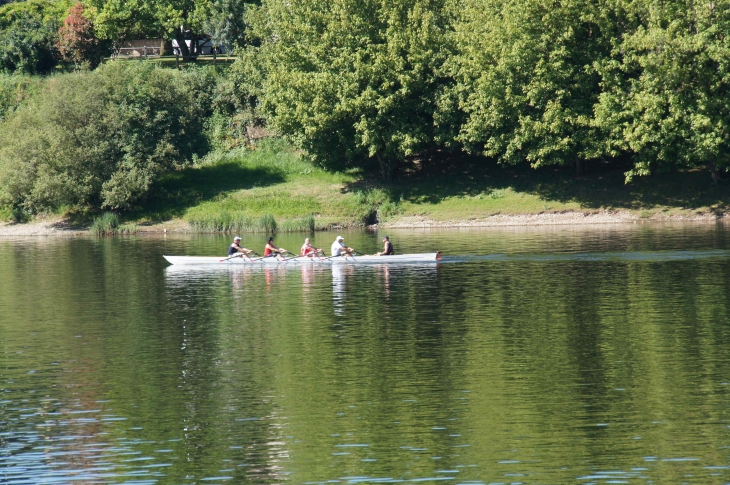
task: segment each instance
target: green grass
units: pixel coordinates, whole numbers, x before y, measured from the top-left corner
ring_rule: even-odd
[[[187,220],[192,230],[200,232],[231,232],[311,231],[333,227],[351,227],[375,222],[394,223],[404,220],[467,221],[499,214],[522,214],[571,211],[625,210],[647,219],[657,215],[685,215],[703,212],[725,212],[730,198],[730,182],[714,184],[707,171],[697,170],[658,174],[625,185],[623,173],[629,168],[613,162],[587,164],[585,177],[576,177],[571,167],[552,167],[535,170],[528,167],[501,166],[482,158],[468,157],[409,164],[397,183],[385,185],[374,179],[365,179],[358,172],[331,173],[312,166],[282,140],[268,140],[253,151],[240,149],[224,153],[211,154],[195,166],[167,175],[154,189],[154,196],[142,210],[124,218],[139,225],[171,220]]]
[[[573,167],[547,167],[536,170],[528,167],[502,166],[483,158],[461,157],[453,160],[411,165],[399,182],[388,187],[392,200],[397,201],[397,211],[393,220],[403,217],[427,219],[438,221],[459,221],[483,218],[498,214],[527,214],[572,211],[594,212],[602,210],[631,212],[642,218],[650,218],[655,215],[689,215],[699,213],[721,213],[730,210],[730,179],[718,184],[713,183],[708,171],[700,169],[674,171],[637,179],[625,185],[624,174],[630,167],[617,161],[587,163],[585,176],[576,177]]]
[[[131,219],[140,224],[159,222],[177,218],[187,221],[195,232],[235,232],[307,231],[327,228],[334,225],[343,226],[361,225],[372,219],[379,202],[388,200],[386,191],[375,189],[360,190],[347,188],[359,180],[357,174],[331,173],[317,168],[306,162],[290,147],[281,141],[274,140],[262,143],[256,151],[242,149],[210,155],[196,166],[167,175],[154,189],[155,196],[146,205],[144,210],[131,214]]]
[[[122,234],[135,234],[139,232],[139,226],[132,223],[121,224],[120,219],[118,215],[110,212],[106,212],[101,215],[93,219],[90,229],[92,233],[100,236]]]
[[[94,219],[90,227],[91,232],[99,236],[112,235],[117,233],[120,225],[118,215],[110,212],[106,212]]]

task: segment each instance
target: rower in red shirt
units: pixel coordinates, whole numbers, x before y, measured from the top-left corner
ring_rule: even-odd
[[[268,241],[265,247],[264,253],[264,257],[276,257],[280,260],[283,260],[283,254],[289,252],[283,248],[279,248],[274,245],[274,237],[269,237]]]

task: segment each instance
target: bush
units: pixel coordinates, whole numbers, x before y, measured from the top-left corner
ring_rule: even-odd
[[[94,71],[50,77],[39,94],[7,117],[0,132],[0,202],[37,213],[63,206],[93,208],[128,209],[140,203],[148,194],[153,182],[163,174],[183,165],[208,149],[202,127],[210,111],[209,85],[211,81],[208,71],[192,69],[183,71],[164,69],[148,64],[113,62]]]
[[[57,1],[49,0],[32,0],[21,2],[14,2],[0,7],[0,71],[11,72],[21,72],[31,74],[45,73],[50,72],[57,64],[55,44],[57,39],[57,31],[66,12],[70,6],[68,1],[64,0]]]
[[[278,229],[283,232],[314,232],[316,228],[316,222],[314,216],[310,215],[302,218],[285,220],[280,224]]]
[[[77,68],[87,63],[90,67],[96,67],[101,60],[106,49],[106,43],[97,40],[93,23],[88,17],[89,13],[85,5],[78,1],[70,10],[57,34],[58,40],[56,47],[62,59]]]
[[[273,233],[277,230],[277,223],[274,217],[270,214],[264,214],[259,221],[259,226],[265,231],[263,232]]]
[[[120,225],[118,216],[116,214],[109,212],[105,212],[104,214],[94,219],[90,229],[92,233],[100,236],[107,235],[112,235],[117,233]]]
[[[25,75],[11,75],[0,73],[0,123],[10,113],[19,108],[25,100],[39,90],[43,83],[42,79],[37,77]]]

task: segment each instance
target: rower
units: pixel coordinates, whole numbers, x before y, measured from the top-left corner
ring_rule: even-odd
[[[266,246],[265,245],[264,257],[276,257],[281,260],[284,253],[289,252],[283,248],[279,248],[274,245],[274,238],[269,236]]]
[[[355,250],[344,245],[344,239],[342,236],[338,236],[331,246],[331,256],[334,257],[336,256],[351,255]]]
[[[382,240],[384,244],[384,248],[383,252],[380,252],[376,253],[376,256],[387,256],[394,255],[395,253],[393,245],[390,241],[388,235],[384,236]]]
[[[305,241],[300,251],[300,256],[305,256],[314,255],[319,253],[322,252],[322,249],[314,247],[310,242],[310,238],[305,238]]]
[[[240,246],[241,237],[235,236],[233,243],[229,246],[228,251],[228,256],[230,257],[238,254],[236,253],[243,253],[238,256],[246,255],[247,256],[254,252]]]

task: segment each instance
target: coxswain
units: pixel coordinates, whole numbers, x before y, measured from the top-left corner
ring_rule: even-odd
[[[350,255],[354,252],[354,249],[347,247],[344,243],[344,238],[341,236],[337,236],[336,240],[332,243],[331,248],[331,256],[333,257],[337,256]]]
[[[247,256],[254,252],[253,251],[240,246],[241,237],[235,236],[233,243],[229,246],[228,253],[229,257],[236,255],[240,255],[237,253],[241,253],[240,256],[246,255]]]
[[[395,254],[394,250],[393,245],[390,241],[388,236],[384,236],[382,240],[384,244],[384,250],[381,252],[376,253],[376,256],[388,256],[393,255]]]
[[[281,260],[284,253],[287,253],[288,251],[282,248],[278,248],[278,247],[274,245],[274,238],[269,236],[264,252],[264,257],[276,257]]]
[[[302,247],[300,251],[300,256],[305,256],[314,255],[319,253],[322,252],[322,249],[314,247],[310,242],[310,238],[306,238]]]

